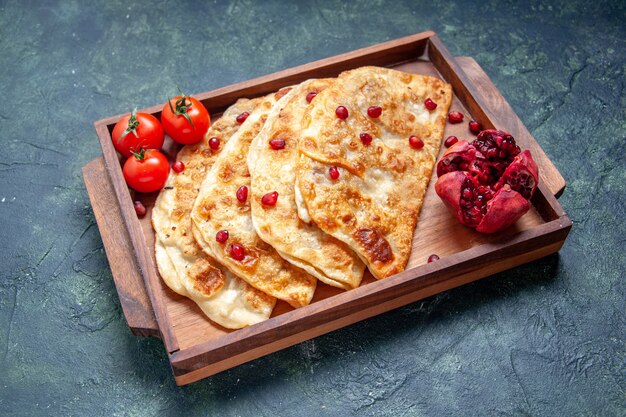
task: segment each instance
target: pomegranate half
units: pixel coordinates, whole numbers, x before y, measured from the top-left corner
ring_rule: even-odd
[[[538,181],[538,168],[529,150],[521,151],[510,134],[500,130],[483,130],[472,143],[460,140],[446,151],[437,165],[437,173],[438,179],[435,185],[435,191],[461,223],[484,233],[495,233],[515,224],[530,208],[529,201],[536,189]]]

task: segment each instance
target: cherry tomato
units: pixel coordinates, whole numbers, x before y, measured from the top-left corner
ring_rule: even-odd
[[[156,150],[143,150],[143,149],[126,160],[123,169],[123,174],[127,184],[137,191],[145,193],[156,191],[162,188],[165,184],[169,175],[170,169],[169,163],[166,157],[160,152]]]
[[[133,151],[137,152],[141,149],[153,149],[160,150],[164,141],[164,131],[158,120],[150,114],[146,113],[137,113],[136,109],[130,114],[122,117],[116,124],[113,130],[112,138],[115,149],[126,158],[130,157]]]
[[[170,100],[164,105],[161,116],[161,123],[167,134],[175,141],[182,144],[191,144],[199,142],[204,136],[210,125],[210,117],[208,111],[197,99],[183,95]]]

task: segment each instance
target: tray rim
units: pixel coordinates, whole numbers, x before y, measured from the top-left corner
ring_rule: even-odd
[[[268,340],[266,334],[275,333],[289,324],[296,325],[301,322],[336,312],[330,305],[345,297],[345,302],[339,304],[342,308],[359,302],[373,294],[387,294],[403,284],[408,288],[400,297],[409,296],[414,288],[405,284],[421,280],[423,284],[443,270],[447,271],[446,278],[439,278],[442,282],[450,279],[451,273],[463,271],[467,264],[486,255],[518,249],[526,246],[536,249],[544,247],[530,245],[537,240],[552,240],[553,244],[560,242],[559,248],[571,227],[571,222],[552,193],[541,182],[533,204],[553,219],[531,229],[506,237],[507,243],[494,250],[491,243],[480,245],[444,258],[436,263],[417,266],[387,279],[334,296],[332,303],[322,300],[305,307],[208,341],[180,350],[163,301],[155,293],[151,286],[161,284],[147,247],[140,224],[135,215],[130,195],[121,175],[121,168],[110,138],[110,127],[123,115],[119,115],[99,120],[94,123],[102,148],[107,171],[116,194],[126,228],[129,233],[135,253],[157,321],[177,382],[181,376],[201,371],[219,359],[224,360],[228,356],[215,356],[220,349],[227,355],[233,354],[233,346],[254,337],[261,343],[252,349],[263,347]],[[209,100],[217,96],[233,101],[239,96],[251,96],[250,91],[256,91],[260,95],[266,92],[263,88],[274,90],[276,81],[287,85],[295,77],[310,78],[320,65],[335,72],[342,71],[333,65],[345,64],[349,67],[355,66],[354,60],[367,59],[370,55],[388,51],[390,47],[402,49],[414,48],[413,60],[428,50],[430,59],[447,81],[455,86],[455,94],[477,120],[487,127],[493,127],[493,116],[488,112],[480,96],[475,96],[472,83],[445,48],[434,32],[429,31],[350,52],[196,95],[200,99]],[[214,357],[198,367],[195,361],[209,354]],[[156,105],[143,110],[157,114],[162,105]],[[341,325],[314,335],[318,335],[343,326]]]

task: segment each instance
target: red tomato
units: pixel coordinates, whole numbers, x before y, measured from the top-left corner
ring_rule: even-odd
[[[121,118],[116,124],[113,130],[112,138],[115,149],[126,158],[130,157],[133,151],[138,152],[142,149],[151,149],[160,150],[164,141],[164,132],[162,127],[158,120],[153,116],[147,113],[137,113],[135,109],[132,113]]]
[[[165,184],[169,175],[170,169],[168,160],[162,153],[156,150],[142,150],[126,160],[123,169],[124,178],[129,186],[137,191],[145,193],[156,191],[161,189]]]
[[[199,142],[203,137],[210,126],[210,117],[208,112],[204,106],[199,101],[192,97],[188,97],[184,94],[169,100],[164,106],[161,115],[161,123],[167,134],[175,141],[182,144],[191,144]]]

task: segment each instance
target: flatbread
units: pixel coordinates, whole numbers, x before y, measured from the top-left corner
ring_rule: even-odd
[[[193,300],[211,320],[226,328],[239,328],[266,320],[270,315],[277,300],[252,287],[202,252],[201,248],[196,244],[192,234],[190,213],[202,180],[233,133],[237,131],[240,125],[234,120],[237,115],[245,111],[251,112],[261,101],[241,99],[227,110],[223,116],[214,123],[200,143],[184,146],[175,158],[185,164],[185,170],[179,174],[171,171],[167,182],[158,197],[152,212],[152,224],[156,233],[155,252],[158,270],[165,283],[174,291]],[[221,142],[219,149],[213,150],[207,145],[210,137],[218,137]]]
[[[344,243],[322,231],[313,223],[307,224],[298,217],[294,189],[298,156],[297,145],[300,133],[302,117],[309,104],[306,99],[308,93],[314,91],[318,93],[334,83],[334,79],[307,80],[295,88],[291,98],[281,106],[280,111],[271,113],[263,128],[253,141],[248,154],[248,166],[251,177],[251,210],[253,226],[259,237],[272,246],[285,259],[327,284],[344,289],[356,288],[361,282],[365,266],[358,256]],[[267,209],[260,202],[262,196],[276,190],[280,197],[275,208]],[[269,145],[270,140],[284,140],[285,148],[276,150]]]
[[[196,241],[200,244],[204,251],[224,265],[232,272],[256,288],[272,296],[285,301],[294,307],[299,307],[309,304],[316,287],[317,280],[303,270],[294,266],[281,257],[275,250],[258,236],[253,226],[250,211],[250,194],[246,202],[240,203],[236,197],[236,192],[242,186],[250,187],[250,176],[247,163],[248,150],[252,141],[260,131],[271,112],[280,110],[280,106],[289,99],[291,89],[287,88],[266,97],[250,114],[237,133],[233,135],[204,180],[192,211],[193,231]],[[231,247],[235,244],[241,245],[245,251],[245,257],[240,261],[231,256]],[[216,233],[221,230],[227,230],[230,236],[225,243],[219,243],[216,239]]]
[[[374,276],[380,279],[404,271],[411,249],[413,233],[439,148],[452,95],[451,86],[434,77],[410,74],[389,69],[373,67],[364,67],[342,73],[335,84],[316,96],[304,116],[298,149],[300,153],[295,184],[299,215],[305,221],[311,219],[325,232],[348,244],[365,262]],[[409,138],[412,134],[424,140],[424,147],[419,151],[409,146]],[[367,109],[371,106],[382,106],[382,115],[377,118],[368,117]],[[344,121],[334,114],[338,106],[345,106],[350,114]],[[340,178],[331,181],[328,173],[331,166],[339,167]],[[369,146],[363,145],[359,135],[364,132],[368,133],[374,138]],[[428,97],[439,105],[430,113],[423,104]]]

